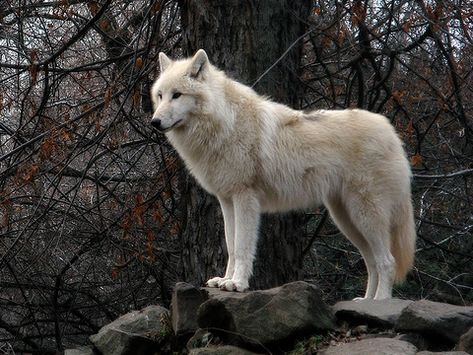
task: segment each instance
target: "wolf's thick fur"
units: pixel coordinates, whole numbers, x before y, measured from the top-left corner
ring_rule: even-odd
[[[199,50],[193,58],[175,61],[160,53],[161,74],[151,90],[155,109],[152,124],[164,132],[198,182],[209,192],[218,198],[223,211],[228,257],[228,263],[225,276],[209,279],[208,286],[243,291],[247,289],[256,250],[259,219],[262,212],[276,212],[310,208],[322,203],[327,207],[333,220],[342,232],[359,250],[364,259],[368,272],[368,280],[365,298],[383,299],[391,297],[393,282],[402,280],[413,264],[415,245],[415,232],[410,189],[410,167],[400,140],[388,120],[383,116],[362,110],[316,111],[305,113],[271,101],[256,94],[252,89],[232,80],[210,64],[205,51]]]

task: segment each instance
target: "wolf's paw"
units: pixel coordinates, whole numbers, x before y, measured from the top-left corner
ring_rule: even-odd
[[[356,297],[352,299],[354,300],[353,301],[357,302],[359,301],[363,301],[369,298],[363,297]]]
[[[210,287],[216,288],[221,287],[221,284],[226,281],[229,280],[228,278],[216,277],[213,278],[208,280],[206,283],[207,286]]]
[[[364,296],[366,297],[356,297],[352,300],[356,302],[361,302],[365,300],[371,300],[375,299],[371,296],[372,297],[368,297]]]
[[[224,281],[220,284],[220,289],[227,291],[233,291],[242,292],[247,291],[249,287],[248,283],[239,282],[234,280],[229,279]]]

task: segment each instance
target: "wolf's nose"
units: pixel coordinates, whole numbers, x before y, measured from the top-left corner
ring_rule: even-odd
[[[151,124],[153,127],[159,130],[161,130],[161,120],[157,119],[152,119]]]

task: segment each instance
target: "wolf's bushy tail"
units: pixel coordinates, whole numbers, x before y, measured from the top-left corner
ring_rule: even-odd
[[[412,203],[410,193],[403,198],[398,210],[394,212],[392,218],[391,241],[391,252],[394,257],[396,262],[395,277],[395,282],[400,283],[404,281],[406,275],[412,267],[414,262],[415,247],[416,241],[416,234]]]

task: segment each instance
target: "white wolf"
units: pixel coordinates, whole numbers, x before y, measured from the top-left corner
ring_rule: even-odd
[[[402,281],[413,262],[416,238],[410,187],[410,167],[400,140],[388,120],[383,116],[358,109],[332,111],[326,110],[304,113],[261,97],[250,88],[233,80],[211,65],[204,50],[200,50],[191,58],[174,61],[161,52],[159,56],[161,74],[151,89],[155,110],[151,123],[166,135],[198,182],[210,193],[218,198],[223,212],[228,259],[225,276],[209,279],[207,285],[231,291],[243,291],[247,289],[255,255],[260,214],[264,212],[275,212],[309,208],[322,203],[327,207],[333,220],[341,231],[359,250],[364,259],[368,273],[367,289],[364,298],[384,299],[390,298],[394,281]]]

